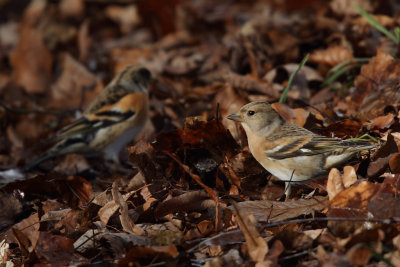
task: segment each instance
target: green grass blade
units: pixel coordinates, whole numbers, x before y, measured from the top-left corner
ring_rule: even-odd
[[[331,68],[328,72],[330,75],[330,73],[334,73],[343,67],[349,64],[354,63],[366,63],[370,61],[370,58],[353,58],[344,61],[338,64]]]
[[[325,87],[325,86],[329,85],[339,78],[341,75],[350,70],[361,66],[361,64],[356,64],[358,65],[351,65],[344,67],[341,69],[337,71],[327,78],[321,85],[321,87]]]
[[[309,54],[307,54],[300,63],[298,67],[295,72],[294,72],[290,75],[288,83],[283,92],[280,98],[279,103],[285,103],[287,98],[287,95],[290,89],[292,83],[295,76],[305,64],[307,61],[309,57]]]
[[[361,136],[356,138],[351,138],[345,140],[352,141],[362,141],[371,142],[371,141],[375,143],[379,143],[379,140],[366,133],[367,134],[365,134]]]
[[[381,24],[376,20],[366,11],[356,4],[354,2],[353,5],[362,16],[374,27],[385,35],[389,38],[393,40],[396,44],[400,44],[400,40],[393,34],[389,31]]]

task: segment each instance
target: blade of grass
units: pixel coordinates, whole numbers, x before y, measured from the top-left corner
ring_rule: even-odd
[[[354,2],[353,5],[362,16],[374,27],[389,38],[393,40],[396,44],[400,44],[400,40],[393,34],[389,31],[381,24],[375,19],[366,11],[356,4]]]
[[[336,65],[329,70],[328,73],[333,73],[337,71],[343,67],[349,64],[354,63],[365,63],[369,62],[370,58],[353,58],[344,61]]]
[[[294,72],[290,75],[288,83],[283,92],[280,98],[279,103],[285,103],[287,98],[287,95],[290,89],[291,85],[293,81],[294,76],[296,75],[305,64],[307,61],[309,57],[309,54],[307,54],[302,60],[299,65],[295,72]]]
[[[354,68],[361,67],[362,65],[363,64],[358,64],[356,65],[351,65],[344,67],[336,72],[334,73],[325,80],[321,85],[321,87],[324,87],[332,83],[336,80],[343,74],[348,71]]]
[[[368,141],[366,142],[372,141],[376,143],[380,143],[378,142],[380,141],[375,138],[366,133],[361,136],[356,138],[350,138],[345,140],[352,141]]]
[[[397,39],[400,40],[400,27],[395,27],[394,29],[394,33]]]

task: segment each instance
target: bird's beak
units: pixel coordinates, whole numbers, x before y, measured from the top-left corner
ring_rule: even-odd
[[[228,119],[236,121],[241,122],[243,121],[241,117],[241,116],[236,113],[232,114],[227,117]]]

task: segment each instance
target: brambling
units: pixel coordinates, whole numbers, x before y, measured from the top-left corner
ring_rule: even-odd
[[[28,170],[48,159],[57,156],[72,153],[97,154],[102,153],[106,160],[111,160],[116,163],[119,163],[119,153],[123,147],[132,140],[141,131],[147,120],[149,107],[148,92],[147,88],[151,79],[151,72],[144,67],[131,65],[125,68],[117,74],[109,84],[103,90],[90,104],[84,112],[81,117],[63,128],[54,136],[48,139],[57,143],[36,159],[28,164],[24,169]]]
[[[304,128],[298,126],[282,118],[277,111],[274,110],[271,105],[265,102],[252,102],[243,106],[238,113],[229,115],[227,118],[241,123],[246,133],[250,151],[256,160],[269,172],[281,180],[285,181],[285,195],[290,196],[290,182],[299,182],[319,176],[328,172],[330,168],[335,167],[344,163],[350,159],[356,154],[361,151],[371,149],[377,145],[366,142],[343,140],[336,138],[332,138],[318,135]]]

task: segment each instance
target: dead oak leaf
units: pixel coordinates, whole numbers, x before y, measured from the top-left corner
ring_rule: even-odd
[[[53,57],[45,43],[42,32],[34,28],[28,26],[22,25],[19,32],[19,41],[17,47],[12,52],[10,56],[10,62],[13,69],[13,74],[16,84],[22,86],[27,93],[44,93],[48,87],[50,82],[52,63],[53,65]]]
[[[368,120],[383,114],[384,108],[389,105],[396,106],[400,103],[400,94],[398,89],[400,82],[399,78],[400,72],[400,67],[399,60],[393,58],[390,54],[378,49],[377,55],[371,59],[369,63],[365,65],[361,68],[361,73],[356,77],[355,82],[356,89],[351,98],[353,105],[358,108],[359,118],[363,120]]]
[[[310,54],[309,61],[317,63],[331,67],[333,67],[342,62],[353,58],[353,55],[351,50],[343,46],[335,45],[336,46],[331,46],[326,49],[322,50],[316,50]]]
[[[87,106],[93,98],[99,94],[103,87],[96,77],[91,73],[79,62],[70,55],[66,53],[61,56],[61,62],[62,74],[51,87],[51,96],[52,100],[49,103],[48,108],[77,108],[81,103],[82,99],[84,99],[83,107]],[[64,100],[68,99],[68,101]]]

